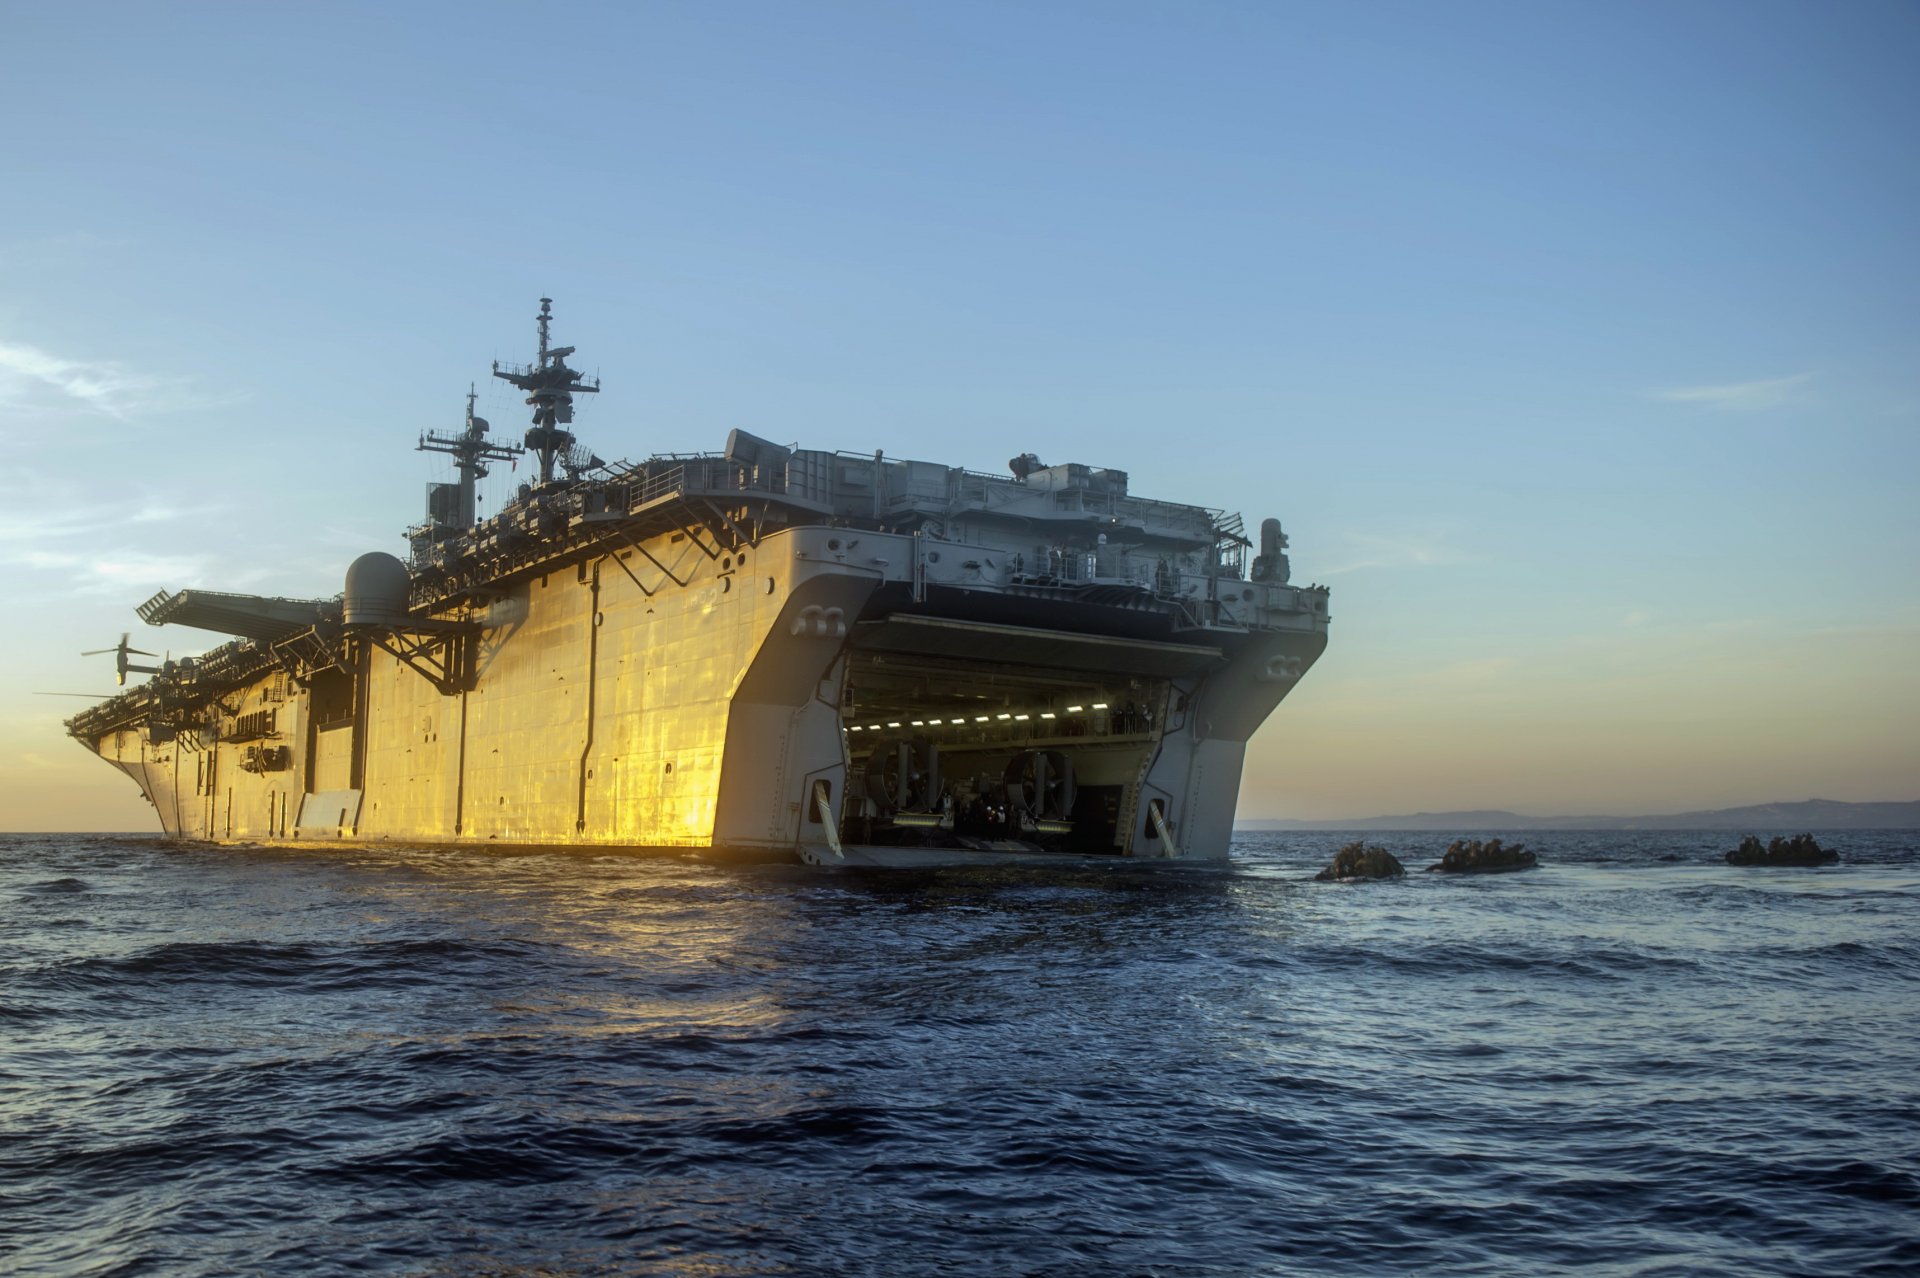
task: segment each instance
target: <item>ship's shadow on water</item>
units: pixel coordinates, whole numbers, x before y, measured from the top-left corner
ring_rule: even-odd
[[[1798,872],[1727,867],[1715,835],[1554,834],[1536,871],[1481,878],[1421,874],[1448,838],[1387,836],[1412,874],[1393,882],[1314,883],[1343,836],[1250,836],[1232,867],[827,871],[598,855],[175,849],[141,839],[13,838],[0,855],[0,1254],[12,1273],[793,1274],[1174,1274],[1450,1272],[1909,1273],[1920,1267],[1920,1112],[1911,1083],[1920,965],[1920,851],[1910,834],[1848,835],[1840,866]]]

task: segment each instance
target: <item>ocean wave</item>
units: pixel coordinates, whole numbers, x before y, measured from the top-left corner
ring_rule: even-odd
[[[1301,881],[1330,848],[1282,838],[1237,866],[1200,874],[836,874],[603,858],[190,851],[52,839],[0,860],[0,973],[0,1183],[11,1269],[33,1275],[84,1271],[512,1274],[729,1273],[1370,1274],[1385,1272],[1908,1273],[1919,1263],[1920,1121],[1907,1062],[1920,1056],[1909,1007],[1920,962],[1920,862],[1757,879],[1708,862],[1712,839],[1638,834],[1620,847],[1554,837],[1555,861],[1537,875],[1464,883],[1423,875],[1379,891],[1325,889]],[[69,878],[88,890],[29,891]]]
[[[470,941],[436,938],[352,943],[268,943],[253,941],[170,941],[126,954],[74,958],[47,964],[22,975],[24,983],[67,992],[103,992],[157,989],[184,984],[211,984],[293,991],[345,986],[430,984],[448,971],[463,968],[493,969],[529,961],[540,947],[510,940]]]
[[[21,890],[28,895],[64,895],[88,892],[93,886],[84,880],[70,876],[63,877],[27,885]]]

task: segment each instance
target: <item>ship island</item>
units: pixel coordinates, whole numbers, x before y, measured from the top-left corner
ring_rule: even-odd
[[[159,592],[135,610],[145,624],[187,626],[229,637],[201,656],[139,666],[127,635],[114,650],[120,680],[147,678],[67,721],[68,733],[139,786],[169,839],[216,844],[479,846],[685,852],[839,866],[1226,860],[1248,741],[1326,648],[1328,589],[1292,584],[1281,522],[1268,517],[1251,540],[1238,513],[1136,495],[1123,470],[1016,456],[1003,474],[870,453],[810,449],[731,430],[721,450],[606,463],[574,435],[575,397],[601,391],[551,339],[552,299],[541,299],[534,362],[492,368],[533,410],[521,445],[495,440],[470,387],[463,426],[421,434],[418,449],[449,455],[458,481],[428,485],[425,519],[406,530],[406,558],[374,550],[352,561],[336,598],[279,598],[192,588]],[[490,517],[477,516],[476,485],[496,465],[526,457],[529,479]]]

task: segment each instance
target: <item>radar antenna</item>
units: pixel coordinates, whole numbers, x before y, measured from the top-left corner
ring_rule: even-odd
[[[606,466],[606,462],[585,445],[576,443],[569,447],[559,460],[569,479],[577,480],[583,472]]]
[[[486,462],[515,459],[527,450],[518,446],[492,443],[486,437],[490,423],[474,414],[477,392],[470,383],[464,431],[456,434],[429,431],[422,433],[416,450],[442,452],[453,456],[460,476],[453,522],[461,529],[471,528],[476,522],[476,481],[490,474]]]
[[[567,366],[564,359],[575,352],[574,346],[550,346],[551,299],[543,297],[537,321],[539,337],[537,363],[529,366],[493,364],[493,375],[528,393],[527,404],[532,407],[532,428],[525,434],[525,445],[539,457],[541,485],[552,482],[555,457],[564,456],[576,439],[565,427],[573,421],[573,393],[597,393],[600,388],[598,380],[586,381],[580,372]]]

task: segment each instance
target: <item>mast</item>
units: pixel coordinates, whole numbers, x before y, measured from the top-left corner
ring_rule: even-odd
[[[574,346],[550,347],[551,299],[543,297],[537,321],[539,338],[536,364],[528,366],[493,364],[493,375],[528,393],[527,404],[532,407],[532,428],[525,434],[525,445],[539,457],[541,485],[551,483],[556,456],[564,455],[576,439],[565,427],[573,421],[572,394],[599,392],[599,380],[586,381],[581,373],[567,366],[564,359],[575,352]]]
[[[453,455],[459,475],[456,515],[456,525],[463,530],[473,527],[476,522],[475,482],[489,473],[488,461],[512,460],[526,451],[522,447],[492,443],[487,438],[489,423],[475,414],[476,390],[470,383],[464,431],[457,434],[424,431],[417,446],[417,451],[435,451]]]

